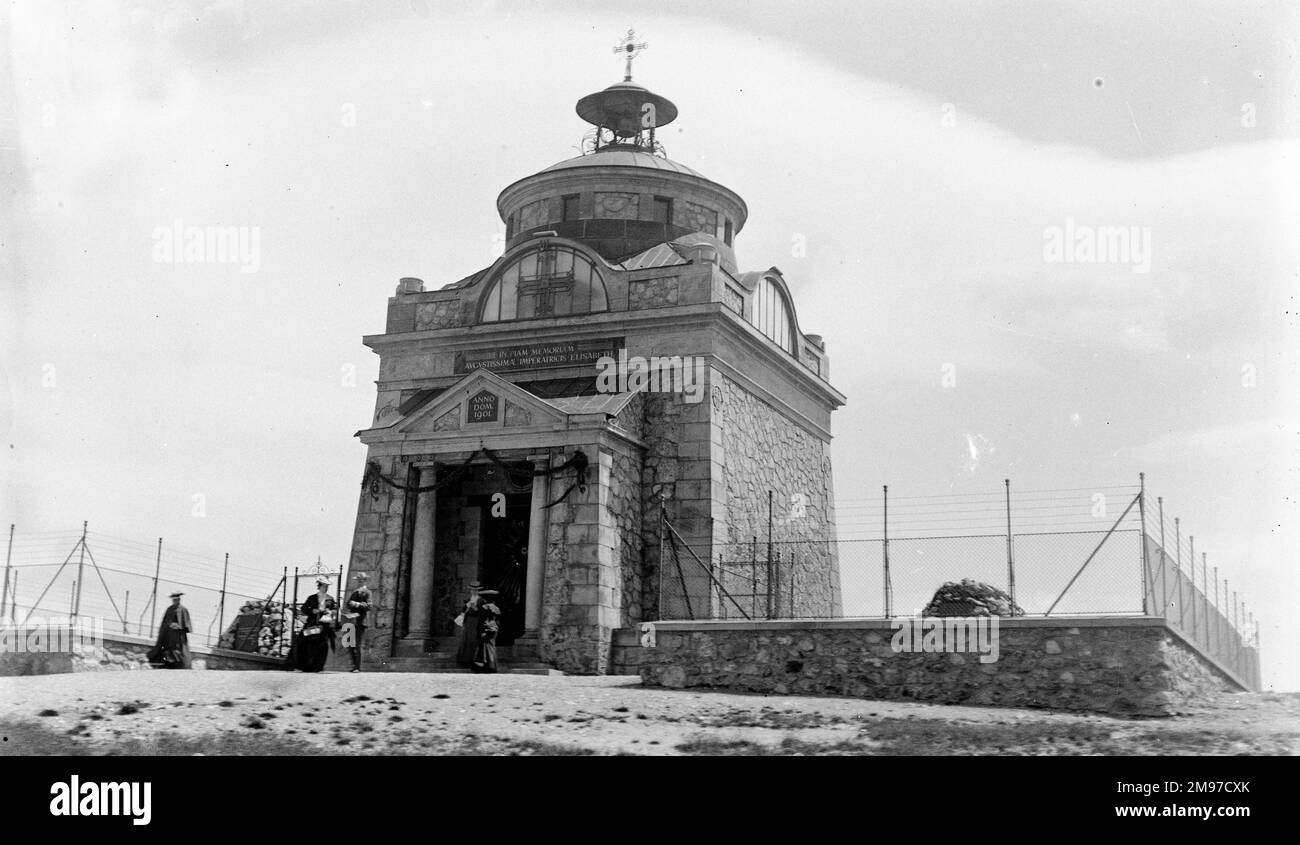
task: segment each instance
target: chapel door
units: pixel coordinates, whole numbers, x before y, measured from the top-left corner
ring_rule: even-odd
[[[500,591],[495,602],[502,610],[498,640],[499,645],[510,645],[524,633],[526,572],[530,501],[530,494],[507,494],[503,515],[500,506],[489,501],[483,505],[483,531],[481,581],[485,587]]]

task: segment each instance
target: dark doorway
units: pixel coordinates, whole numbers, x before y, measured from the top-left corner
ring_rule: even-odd
[[[501,645],[510,645],[525,632],[525,621],[527,549],[531,496],[527,494],[505,494],[504,516],[500,504],[494,504],[491,496],[475,496],[472,501],[483,509],[482,559],[480,580],[485,587],[500,591],[496,602],[503,612],[497,642]]]

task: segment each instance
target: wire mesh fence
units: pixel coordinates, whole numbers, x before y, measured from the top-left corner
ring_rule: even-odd
[[[773,539],[750,538],[747,542],[715,544],[712,549],[695,549],[667,531],[660,577],[660,609],[663,619],[815,619],[920,616],[942,585],[968,579],[1002,589],[1025,616],[1164,617],[1184,639],[1253,688],[1258,688],[1258,626],[1223,578],[1195,556],[1194,541],[1171,538],[1170,552],[1154,538],[1166,535],[1162,501],[1153,509],[1141,486],[1012,492],[1009,485],[999,496],[980,494],[881,500],[878,536],[811,540],[782,540],[780,519],[770,522]],[[866,532],[859,521],[852,533]]]
[[[975,535],[840,541],[774,541],[769,543],[728,544],[715,552],[711,568],[695,565],[693,556],[678,551],[676,560],[670,556],[662,587],[665,618],[773,619],[778,618],[879,618],[920,615],[942,584],[969,579],[995,586],[1012,595],[1011,576],[1015,574],[1014,601],[1028,615],[1124,615],[1143,615],[1142,551],[1137,528],[1114,530],[1013,534],[1010,567],[1006,535]],[[1072,584],[1071,579],[1091,554],[1093,559]]]
[[[252,635],[221,642],[222,635],[235,619],[254,612],[263,617],[277,613],[284,601],[293,599],[281,572],[231,561],[228,555],[209,555],[158,541],[151,543],[117,537],[84,528],[80,531],[18,532],[12,525],[7,540],[3,586],[0,590],[0,617],[21,623],[32,618],[95,617],[103,621],[103,633],[155,637],[172,593],[183,592],[182,603],[189,611],[194,629],[190,636],[191,644],[224,645],[246,651],[258,652],[263,625]],[[278,647],[260,653],[279,653]]]
[[[1147,603],[1189,642],[1258,689],[1260,683],[1258,629],[1235,592],[1230,591],[1230,583],[1209,567],[1204,552],[1199,562],[1193,555],[1183,559],[1178,548],[1166,550],[1156,538],[1147,537],[1148,576],[1145,586]]]

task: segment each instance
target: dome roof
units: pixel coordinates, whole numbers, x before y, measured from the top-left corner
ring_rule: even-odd
[[[546,173],[576,168],[609,166],[646,168],[683,174],[705,179],[703,175],[684,165],[642,150],[616,146],[602,149],[596,152],[562,161],[539,172]]]

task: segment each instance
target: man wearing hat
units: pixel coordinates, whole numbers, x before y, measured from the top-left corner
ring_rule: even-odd
[[[345,618],[352,626],[349,649],[352,659],[352,672],[361,672],[361,644],[368,612],[372,603],[371,593],[368,583],[369,578],[368,573],[360,572],[355,577],[357,588],[350,594],[347,604]]]
[[[172,669],[191,669],[191,656],[188,644],[188,634],[192,629],[190,614],[180,601],[183,593],[178,591],[171,594],[172,605],[165,611],[161,624],[156,644],[149,654],[150,663],[161,663],[164,667]]]

